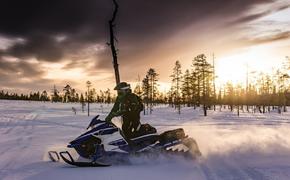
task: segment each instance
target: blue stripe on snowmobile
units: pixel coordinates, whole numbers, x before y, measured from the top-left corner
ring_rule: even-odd
[[[175,140],[170,142],[162,145],[164,148],[167,148],[172,146],[174,146],[178,144],[181,144],[182,143],[182,139]],[[160,145],[161,145],[161,144]]]
[[[141,138],[143,141],[143,138],[148,137],[160,136],[156,133],[151,133],[153,134],[148,134],[134,138],[130,139],[135,142],[136,141],[140,140]]]
[[[117,128],[110,126],[103,126],[101,129],[97,128],[97,127],[83,134],[74,140],[69,143],[72,144],[76,144],[85,140],[94,135],[100,135],[113,134],[113,133],[118,131],[118,128]]]
[[[127,144],[125,140],[123,139],[119,139],[108,143],[110,145],[117,146],[126,145]]]
[[[135,143],[139,143],[141,141],[147,140],[153,137],[155,137],[160,136],[156,133],[152,133],[154,134],[148,134],[134,138],[130,139]],[[113,141],[109,143],[109,145],[118,146],[128,145],[127,144],[127,142],[123,139],[119,139],[114,141]]]

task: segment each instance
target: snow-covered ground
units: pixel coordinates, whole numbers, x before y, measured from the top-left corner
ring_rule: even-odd
[[[148,122],[157,128],[159,132],[180,127],[184,128],[188,135],[195,138],[203,155],[200,159],[194,161],[181,158],[165,159],[161,157],[153,160],[143,159],[137,159],[132,165],[121,165],[104,168],[75,168],[63,163],[54,163],[49,161],[46,154],[48,150],[65,148],[67,143],[83,132],[93,115],[100,114],[103,119],[110,109],[112,105],[101,105],[95,104],[91,105],[92,109],[91,116],[81,112],[79,104],[44,103],[40,102],[10,101],[0,100],[0,180],[27,179],[39,180],[52,179],[75,179],[126,180],[130,179],[147,180],[161,179],[192,180],[207,179],[211,180],[246,179],[262,180],[267,179],[290,180],[290,113],[277,114],[276,112],[264,114],[241,113],[240,117],[226,110],[220,111],[209,111],[208,117],[203,117],[201,111],[190,108],[183,108],[180,116],[173,109],[166,106],[155,108],[152,115],[142,116],[142,123]],[[72,111],[72,106],[78,110],[76,116]]]

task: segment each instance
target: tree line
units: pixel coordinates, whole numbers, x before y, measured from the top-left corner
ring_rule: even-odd
[[[39,101],[48,101],[50,100],[48,96],[47,91],[44,90],[41,94],[38,90],[38,92],[31,92],[30,94],[26,94],[20,93],[22,94],[12,93],[7,92],[9,91],[4,92],[4,90],[1,90],[0,93],[0,99],[15,100],[22,100]]]
[[[204,54],[200,54],[193,58],[191,68],[182,72],[182,67],[179,61],[176,61],[172,70],[172,75],[170,75],[172,83],[169,92],[163,93],[158,91],[158,74],[155,69],[150,68],[141,83],[137,84],[134,92],[142,97],[147,108],[147,112],[151,113],[154,104],[163,103],[168,104],[177,109],[179,114],[182,106],[193,107],[202,107],[205,117],[207,114],[207,110],[210,109],[216,110],[216,106],[219,105],[219,110],[228,107],[232,112],[235,108],[239,114],[240,110],[244,111],[257,111],[262,113],[269,112],[274,109],[278,109],[278,112],[286,111],[286,106],[290,106],[290,60],[287,56],[284,64],[272,74],[261,73],[255,72],[247,73],[247,79],[246,86],[240,84],[234,85],[233,83],[229,82],[217,89],[215,83],[216,78],[214,63],[210,63]]]
[[[211,109],[216,110],[217,105],[221,111],[224,108],[228,108],[232,111],[237,110],[237,112],[244,111],[257,111],[262,113],[269,112],[275,108],[279,112],[286,111],[286,106],[290,106],[290,59],[287,57],[281,67],[271,74],[255,72],[247,73],[246,86],[241,84],[234,84],[230,82],[216,89],[215,82],[216,79],[214,63],[210,63],[205,54],[200,54],[193,58],[191,68],[183,71],[181,63],[177,60],[174,64],[172,69],[171,80],[171,89],[167,92],[161,92],[158,87],[158,79],[159,75],[154,68],[149,68],[144,78],[138,82],[133,91],[142,98],[145,105],[145,109],[144,114],[153,112],[153,107],[157,104],[168,104],[174,108],[180,113],[182,107],[202,107],[204,115],[207,116],[207,110]],[[78,92],[68,84],[63,87],[61,92],[54,86],[50,94],[45,90],[41,92],[34,92],[27,95],[0,91],[0,99],[28,100],[39,101],[64,102],[78,102],[83,103],[87,102],[110,103],[115,102],[116,95],[108,89],[104,91],[101,90],[97,92],[95,88],[88,89],[84,94]]]
[[[25,94],[21,93],[22,94],[14,93],[10,93],[7,91],[1,90],[0,93],[0,99],[15,100],[19,100],[38,101],[43,101],[60,102],[64,103],[75,102],[84,103],[90,101],[88,102],[107,103],[111,103],[115,101],[116,96],[112,93],[111,93],[110,89],[104,90],[106,91],[100,90],[98,93],[95,88],[93,88],[87,92],[83,93],[79,93],[73,88],[68,84],[62,88],[62,92],[57,89],[55,85],[49,94],[46,90],[45,90],[40,93],[39,91],[37,92],[30,92],[29,94]]]

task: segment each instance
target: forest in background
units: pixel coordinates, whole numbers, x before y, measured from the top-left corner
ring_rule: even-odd
[[[158,73],[154,68],[150,68],[144,78],[138,82],[133,91],[142,98],[146,108],[144,112],[151,113],[155,105],[160,104],[168,104],[177,109],[179,114],[183,106],[192,107],[202,107],[206,117],[208,109],[212,109],[216,110],[217,105],[220,111],[223,105],[232,110],[236,109],[239,114],[239,110],[246,111],[255,111],[263,113],[276,109],[280,112],[286,110],[286,106],[290,106],[290,58],[286,56],[286,59],[279,69],[270,74],[259,72],[247,72],[245,84],[234,84],[230,82],[218,87],[216,85],[216,77],[214,63],[210,62],[204,54],[200,54],[193,59],[191,69],[187,69],[183,72],[180,62],[176,61],[172,70],[171,80],[171,89],[167,92],[161,92],[158,88]],[[68,84],[63,87],[61,91],[54,86],[51,91],[33,92],[29,94],[24,94],[10,93],[4,90],[0,91],[0,99],[37,101],[45,101],[69,103],[69,102],[80,103],[92,102],[103,103],[113,103],[117,97],[110,89],[97,91],[95,88],[91,88],[93,84],[87,80],[86,84],[87,90],[84,94],[76,92],[76,90]]]

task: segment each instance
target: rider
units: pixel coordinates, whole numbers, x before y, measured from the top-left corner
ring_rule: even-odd
[[[143,104],[140,97],[133,93],[131,89],[129,84],[125,82],[121,82],[113,89],[118,91],[118,95],[116,101],[111,111],[107,117],[105,118],[106,122],[111,122],[112,117],[116,117],[121,116],[123,121],[122,128],[123,133],[127,138],[131,138],[136,137],[137,133],[141,126],[140,119],[140,112],[144,109]]]

